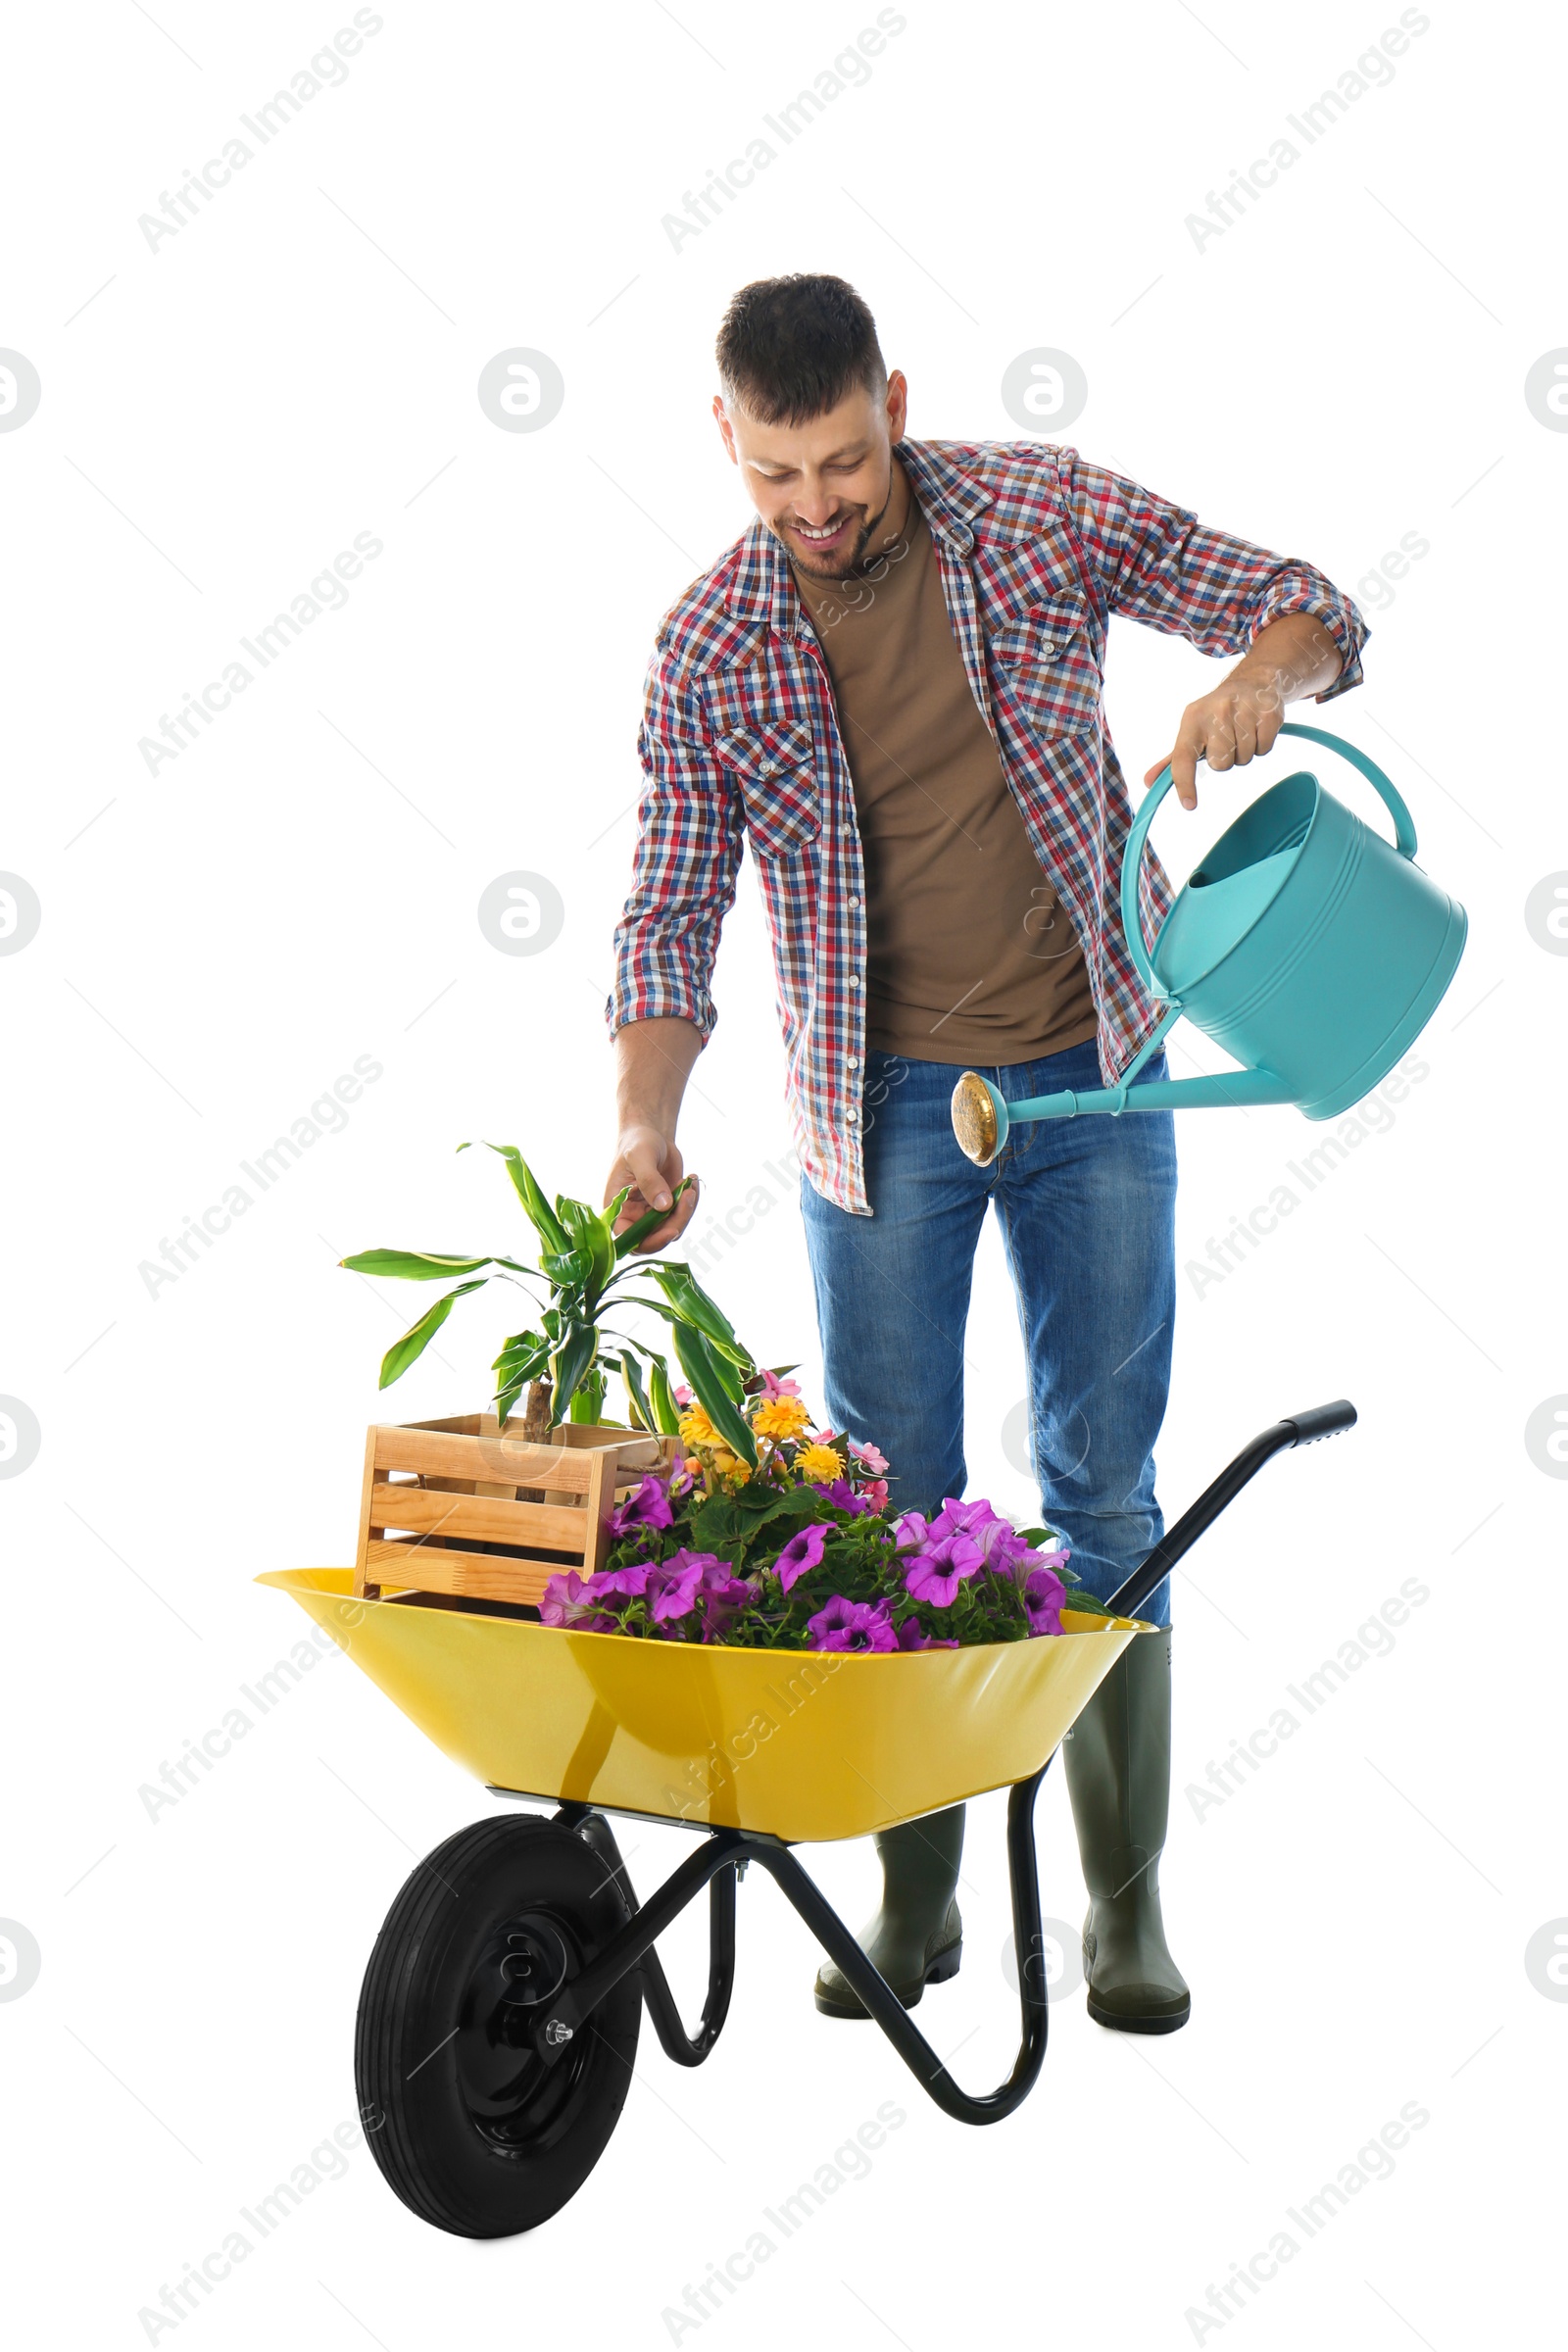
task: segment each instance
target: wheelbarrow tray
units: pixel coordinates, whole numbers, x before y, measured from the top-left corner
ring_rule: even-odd
[[[256,1580],[288,1592],[441,1751],[492,1788],[808,1843],[856,1838],[1028,1779],[1044,1767],[1125,1645],[1144,1628],[1137,1620],[1064,1609],[1062,1636],[912,1653],[867,1655],[685,1644],[546,1627],[524,1618],[424,1604],[411,1597],[355,1598],[349,1568],[273,1571]]]

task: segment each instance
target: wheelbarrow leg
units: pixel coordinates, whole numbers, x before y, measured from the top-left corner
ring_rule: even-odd
[[[701,2020],[695,2035],[687,2034],[656,1948],[651,1943],[638,1962],[646,2008],[666,2055],[674,2062],[691,2068],[702,2064],[715,2045],[727,2017],[732,1992],[736,1951],[736,1867],[726,1863],[710,1880],[710,1978]],[[635,1919],[639,1906],[609,1820],[591,1808],[573,1803],[563,1806],[554,1818],[564,1826],[575,1828],[602,1860],[627,1899]]]
[[[1018,1957],[1021,2033],[1019,2051],[1009,2078],[991,2094],[969,2095],[952,2078],[900,2000],[788,1847],[747,1838],[748,1852],[770,1874],[936,2104],[956,2121],[978,2125],[998,2121],[1012,2113],[1036,2082],[1046,2054],[1048,2028],[1048,1975],[1040,1909],[1033,1817],[1035,1797],[1047,1767],[1014,1786],[1009,1795],[1007,1837],[1015,1948]]]

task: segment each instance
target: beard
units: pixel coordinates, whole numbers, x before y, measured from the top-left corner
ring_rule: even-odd
[[[811,541],[801,537],[799,519],[788,514],[771,526],[783,542],[793,564],[809,577],[826,582],[845,579],[861,562],[872,536],[884,518],[892,502],[892,483],[887,499],[874,517],[864,508],[845,509],[845,515],[858,515],[858,523],[852,523],[844,542],[825,555],[817,552]]]

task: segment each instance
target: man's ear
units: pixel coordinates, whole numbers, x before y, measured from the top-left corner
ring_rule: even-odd
[[[897,444],[905,436],[907,409],[907,383],[901,370],[895,369],[889,374],[886,398],[886,409],[891,443]]]
[[[735,445],[732,426],[726,413],[721,394],[714,394],[711,412],[732,464],[738,465],[738,455]]]

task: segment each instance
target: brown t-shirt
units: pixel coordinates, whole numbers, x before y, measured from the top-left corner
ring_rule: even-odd
[[[1070,922],[1035,855],[969,682],[948,613],[937,556],[922,513],[912,498],[906,530],[883,555],[844,583],[826,583],[794,573],[832,675],[867,871],[866,1040],[870,1047],[916,1059],[996,1066],[1033,1059],[1093,1038],[1098,1024],[1086,965]]]

